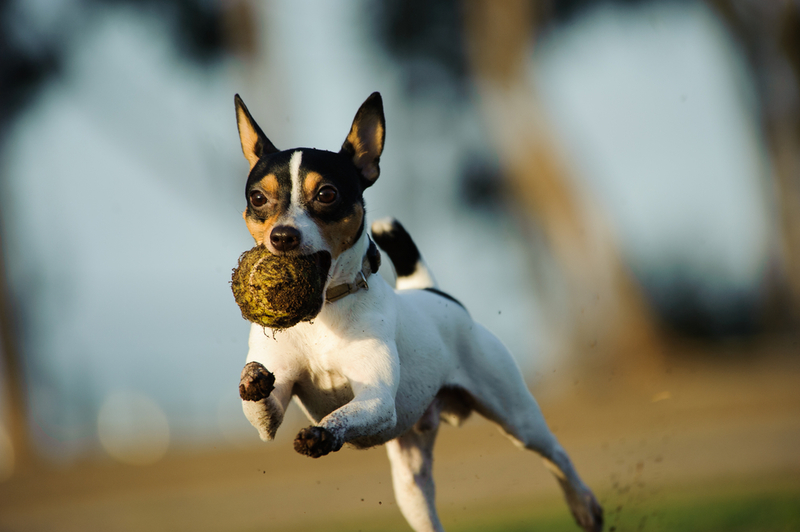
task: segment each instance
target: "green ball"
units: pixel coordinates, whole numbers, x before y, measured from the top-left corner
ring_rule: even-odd
[[[300,256],[274,256],[265,246],[257,246],[240,255],[238,266],[233,271],[231,286],[235,298],[245,319],[262,326],[274,329],[283,329],[291,327],[302,321],[309,321],[318,315],[324,302],[324,287],[331,261],[329,253],[322,253]]]

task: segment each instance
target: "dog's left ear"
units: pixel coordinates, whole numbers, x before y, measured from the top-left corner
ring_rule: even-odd
[[[269,140],[264,134],[249,112],[241,98],[236,93],[235,98],[235,102],[237,123],[243,152],[250,165],[251,170],[262,156],[267,154],[276,153],[279,151]]]
[[[364,188],[371,186],[377,179],[379,175],[379,160],[383,149],[385,137],[385,122],[383,110],[382,99],[378,92],[373,92],[360,107],[355,117],[349,133],[340,151],[350,156],[354,164],[360,171]]]

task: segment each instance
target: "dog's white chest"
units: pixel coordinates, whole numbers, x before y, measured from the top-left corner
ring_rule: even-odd
[[[251,358],[269,367],[275,368],[275,373],[293,375],[292,395],[311,420],[317,421],[351,401],[354,396],[351,384],[341,367],[342,357],[347,355],[347,350],[332,332],[319,324],[314,325],[303,323],[289,330],[277,333],[274,337],[270,335],[265,335],[259,327],[254,327],[251,333]]]
[[[295,384],[294,393],[300,405],[311,419],[317,422],[335,410],[352,400],[354,395],[349,382],[340,372],[330,369],[319,369],[308,373]]]

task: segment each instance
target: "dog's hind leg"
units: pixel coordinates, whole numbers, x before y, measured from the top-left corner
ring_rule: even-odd
[[[433,275],[425,262],[413,240],[403,226],[395,219],[390,217],[375,221],[371,227],[373,237],[378,246],[386,252],[393,263],[397,277],[396,286],[397,290],[437,288],[437,284]]]
[[[529,391],[514,360],[499,340],[485,331],[477,339],[480,347],[469,356],[469,373],[472,377],[466,391],[472,396],[476,410],[484,416],[493,421],[519,446],[536,452],[542,456],[546,465],[558,480],[570,509],[578,524],[588,532],[599,532],[603,526],[603,510],[591,491],[579,477],[569,457],[550,430],[537,403]]]
[[[412,528],[417,532],[444,532],[435,509],[435,489],[432,473],[433,458],[432,454],[439,423],[439,412],[438,399],[432,404],[417,425],[404,434],[386,444],[387,450],[390,460],[395,497],[402,513]]]

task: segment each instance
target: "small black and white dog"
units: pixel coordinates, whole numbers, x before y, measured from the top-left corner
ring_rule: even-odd
[[[440,420],[457,425],[474,410],[497,424],[516,444],[540,454],[559,482],[575,519],[587,532],[602,530],[603,510],[588,487],[581,481],[568,456],[549,429],[516,364],[501,342],[473,319],[457,300],[440,291],[415,245],[398,221],[386,220],[372,224],[373,239],[390,256],[398,276],[395,290],[376,273],[380,256],[365,228],[364,190],[376,182],[386,132],[381,96],[375,92],[361,105],[339,153],[305,148],[278,150],[262,132],[237,94],[235,99],[238,128],[244,155],[251,165],[246,187],[245,222],[256,243],[277,255],[330,254],[330,265],[325,282],[326,300],[315,319],[268,335],[262,326],[252,325],[247,360],[239,385],[245,415],[264,440],[273,439],[293,396],[313,424],[299,432],[293,446],[301,454],[317,458],[338,450],[346,443],[362,448],[386,443],[391,463],[394,489],[399,507],[414,531],[442,531],[434,503],[432,451]]]

